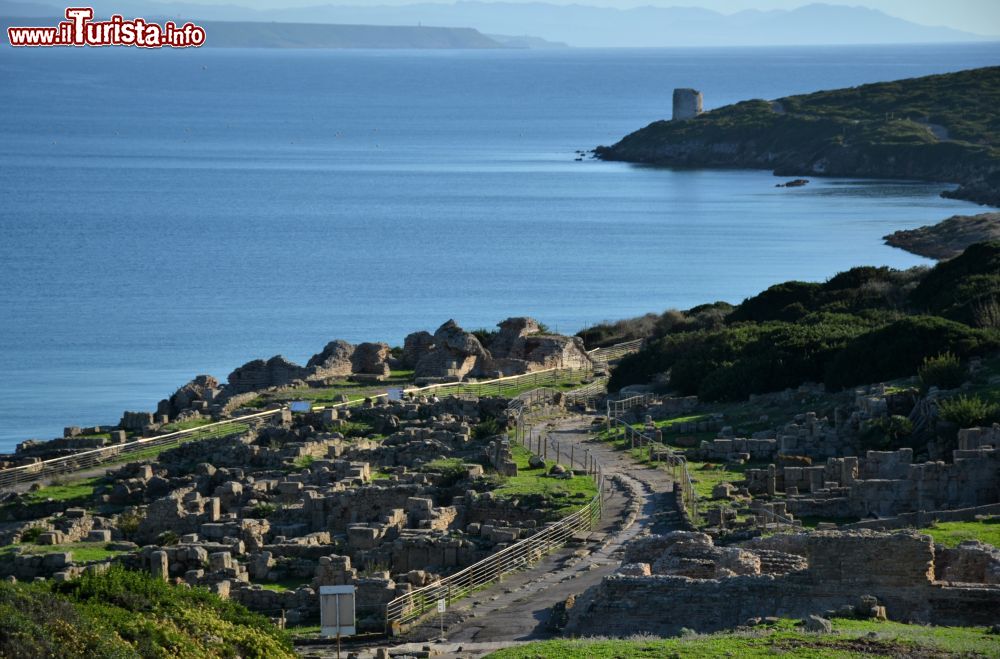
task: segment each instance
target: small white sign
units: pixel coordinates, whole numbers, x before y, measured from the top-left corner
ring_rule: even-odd
[[[403,388],[389,388],[387,393],[387,397],[389,401],[399,401],[403,399]]]
[[[344,586],[320,586],[320,603],[321,635],[326,637],[355,635],[356,631],[355,620],[355,586],[351,585]]]
[[[293,412],[310,412],[312,409],[312,404],[307,401],[294,401],[290,403],[290,410]]]
[[[446,610],[446,599],[442,598],[437,600],[437,613],[444,613]]]

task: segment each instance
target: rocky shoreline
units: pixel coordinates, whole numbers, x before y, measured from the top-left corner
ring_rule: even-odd
[[[937,260],[946,260],[959,255],[970,245],[981,242],[1000,240],[1000,211],[969,216],[953,216],[933,225],[928,225],[915,229],[897,231],[884,237],[885,243],[917,255]]]
[[[241,409],[257,407],[261,396],[276,390],[322,389],[348,380],[359,387],[354,393],[400,384],[392,380],[393,371],[409,373],[417,386],[519,375],[555,368],[589,368],[593,365],[581,338],[551,333],[535,319],[517,316],[498,323],[495,331],[474,333],[463,330],[454,320],[445,321],[433,334],[417,330],[406,337],[403,346],[395,349],[384,343],[365,342],[355,345],[342,340],[331,341],[302,367],[280,355],[250,361],[232,371],[224,383],[209,375],[199,375],[159,402],[155,411],[125,411],[117,424],[91,427],[67,426],[61,439],[23,441],[12,455],[0,454],[0,467],[4,468],[84,450],[119,444],[176,430],[178,425],[225,420]]]

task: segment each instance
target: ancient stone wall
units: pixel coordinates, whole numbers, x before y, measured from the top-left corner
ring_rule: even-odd
[[[684,627],[705,633],[744,624],[749,618],[766,616],[803,617],[813,614],[852,608],[862,595],[873,596],[885,606],[889,619],[938,624],[991,624],[1000,603],[1000,587],[990,585],[954,586],[934,582],[934,549],[930,537],[914,533],[876,534],[868,532],[817,532],[755,539],[740,549],[759,558],[761,569],[755,572],[751,561],[739,558],[745,572],[726,577],[725,566],[733,564],[733,555],[724,556],[701,539],[691,537],[651,539],[628,553],[625,561],[645,559],[643,563],[627,563],[627,575],[611,576],[585,594],[571,611],[566,633],[583,634],[598,628],[602,635],[625,636],[641,632],[662,635],[678,634]],[[800,556],[808,567],[795,566],[783,574],[766,574],[761,567],[775,563],[775,556]],[[657,566],[667,574],[655,574]]]

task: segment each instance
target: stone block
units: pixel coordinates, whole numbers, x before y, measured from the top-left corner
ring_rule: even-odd
[[[232,558],[230,552],[217,552],[208,555],[209,568],[213,571],[228,569],[232,568]]]
[[[60,531],[52,531],[41,533],[36,540],[36,544],[43,545],[58,545],[63,543],[63,533]]]
[[[150,553],[151,573],[154,577],[166,580],[169,578],[169,570],[168,555],[166,551],[161,550]]]

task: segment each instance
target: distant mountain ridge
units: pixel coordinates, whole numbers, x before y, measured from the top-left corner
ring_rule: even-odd
[[[923,26],[868,8],[839,5],[812,4],[789,10],[745,10],[729,15],[694,7],[642,7],[623,9],[577,5],[553,5],[542,2],[522,4],[506,2],[461,1],[453,5],[428,3],[397,6],[371,5],[320,5],[257,10],[231,5],[201,5],[179,2],[134,1],[125,8],[120,0],[94,0],[90,3],[99,13],[124,12],[141,15],[168,15],[187,19],[236,21],[456,27],[473,28],[485,34],[528,35],[580,47],[651,47],[825,45],[982,41],[1000,40],[1000,36],[975,34],[945,27]],[[0,2],[0,14],[17,15],[3,10],[6,5],[46,5],[62,11],[50,0],[32,2]]]

